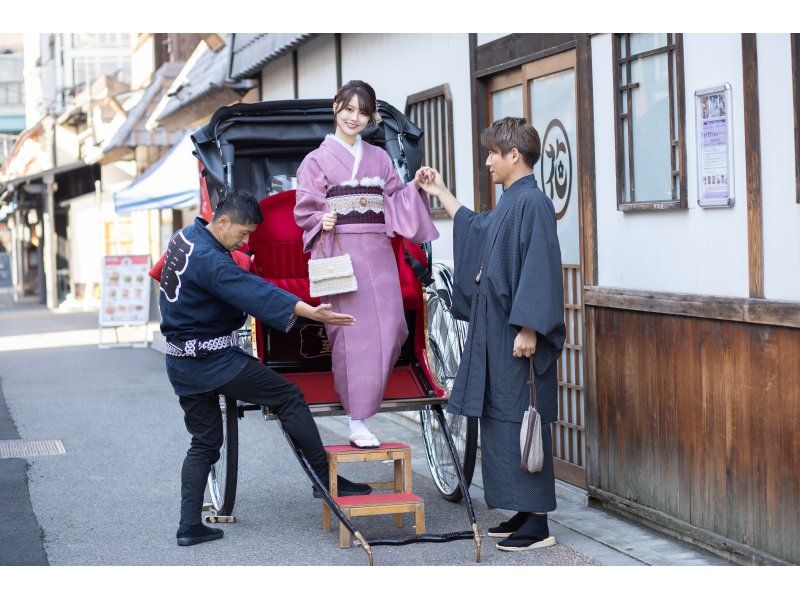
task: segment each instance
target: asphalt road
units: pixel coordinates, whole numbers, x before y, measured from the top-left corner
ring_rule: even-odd
[[[198,565],[202,564],[295,565],[364,565],[367,561],[361,548],[339,549],[336,532],[324,533],[321,526],[321,502],[312,498],[309,484],[275,423],[264,421],[257,412],[249,412],[240,425],[240,462],[235,524],[224,524],[225,539],[192,547],[177,547],[175,540],[179,503],[179,471],[190,438],[183,427],[182,412],[166,378],[162,354],[148,349],[100,349],[92,345],[15,350],[2,342],[13,335],[92,328],[96,321],[93,314],[56,315],[35,308],[0,311],[0,375],[4,397],[21,438],[33,440],[61,439],[67,455],[29,457],[30,500],[36,521],[26,523],[42,527],[47,558],[53,565]],[[419,544],[401,547],[375,547],[375,563],[381,565],[474,565],[475,549],[472,540],[442,544]],[[482,565],[592,565],[598,562],[562,544],[542,550],[511,554],[494,550],[494,540],[485,539]],[[428,475],[414,474],[414,492],[425,498],[427,530],[434,533],[470,529],[463,504],[452,504],[441,499]],[[404,530],[396,530],[392,516],[357,519],[358,525],[367,537],[409,533],[411,522],[409,515]],[[418,446],[420,438],[414,428],[383,418],[380,437],[386,441],[410,440]],[[391,465],[369,464],[343,470],[354,479],[390,478]],[[339,417],[317,419],[325,443],[342,443],[344,423]],[[483,531],[505,517],[476,500],[477,517]],[[413,455],[418,473],[425,456],[416,448]]]

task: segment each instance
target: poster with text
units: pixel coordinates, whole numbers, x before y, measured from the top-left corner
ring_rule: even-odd
[[[698,204],[703,207],[726,207],[732,205],[734,196],[732,181],[731,126],[729,101],[730,95],[726,86],[713,91],[697,92],[698,132]]]
[[[99,322],[101,326],[145,325],[149,319],[150,291],[151,285],[148,273],[150,266],[150,258],[146,255],[118,255],[103,257],[103,278],[101,307]]]

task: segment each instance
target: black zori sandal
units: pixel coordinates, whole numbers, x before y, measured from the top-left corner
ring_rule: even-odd
[[[549,534],[549,530],[546,515],[527,514],[526,519],[519,529],[511,534],[505,539],[497,543],[496,548],[503,551],[522,551],[551,546],[556,543],[555,538]]]
[[[527,519],[528,513],[523,512],[519,512],[507,521],[500,523],[498,526],[489,528],[487,533],[488,537],[506,538],[521,527]]]

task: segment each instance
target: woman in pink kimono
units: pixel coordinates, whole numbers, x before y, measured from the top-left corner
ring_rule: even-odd
[[[408,335],[391,236],[400,235],[415,243],[430,241],[439,237],[431,219],[427,203],[418,190],[421,168],[414,180],[404,185],[396,173],[389,155],[382,149],[362,141],[359,134],[367,125],[376,123],[376,96],[371,86],[361,81],[350,81],[339,90],[334,99],[335,135],[328,135],[319,148],[308,154],[298,169],[295,220],[303,230],[304,250],[316,258],[350,254],[358,286],[356,291],[323,298],[333,310],[354,315],[357,323],[351,327],[325,326],[332,348],[332,367],[335,389],[348,416],[351,446],[370,449],[380,444],[364,421],[376,413],[383,398],[388,378]],[[337,241],[332,240],[334,227]]]

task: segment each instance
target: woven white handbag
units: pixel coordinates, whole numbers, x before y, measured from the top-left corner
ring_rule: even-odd
[[[541,419],[536,407],[535,376],[532,357],[530,360],[530,404],[523,417],[520,434],[521,468],[530,473],[535,473],[542,470],[544,461],[544,452],[541,428]]]
[[[328,258],[310,259],[308,265],[310,288],[310,296],[315,298],[352,292],[357,290],[357,283],[350,255],[345,254]],[[339,244],[340,252],[342,246]]]

